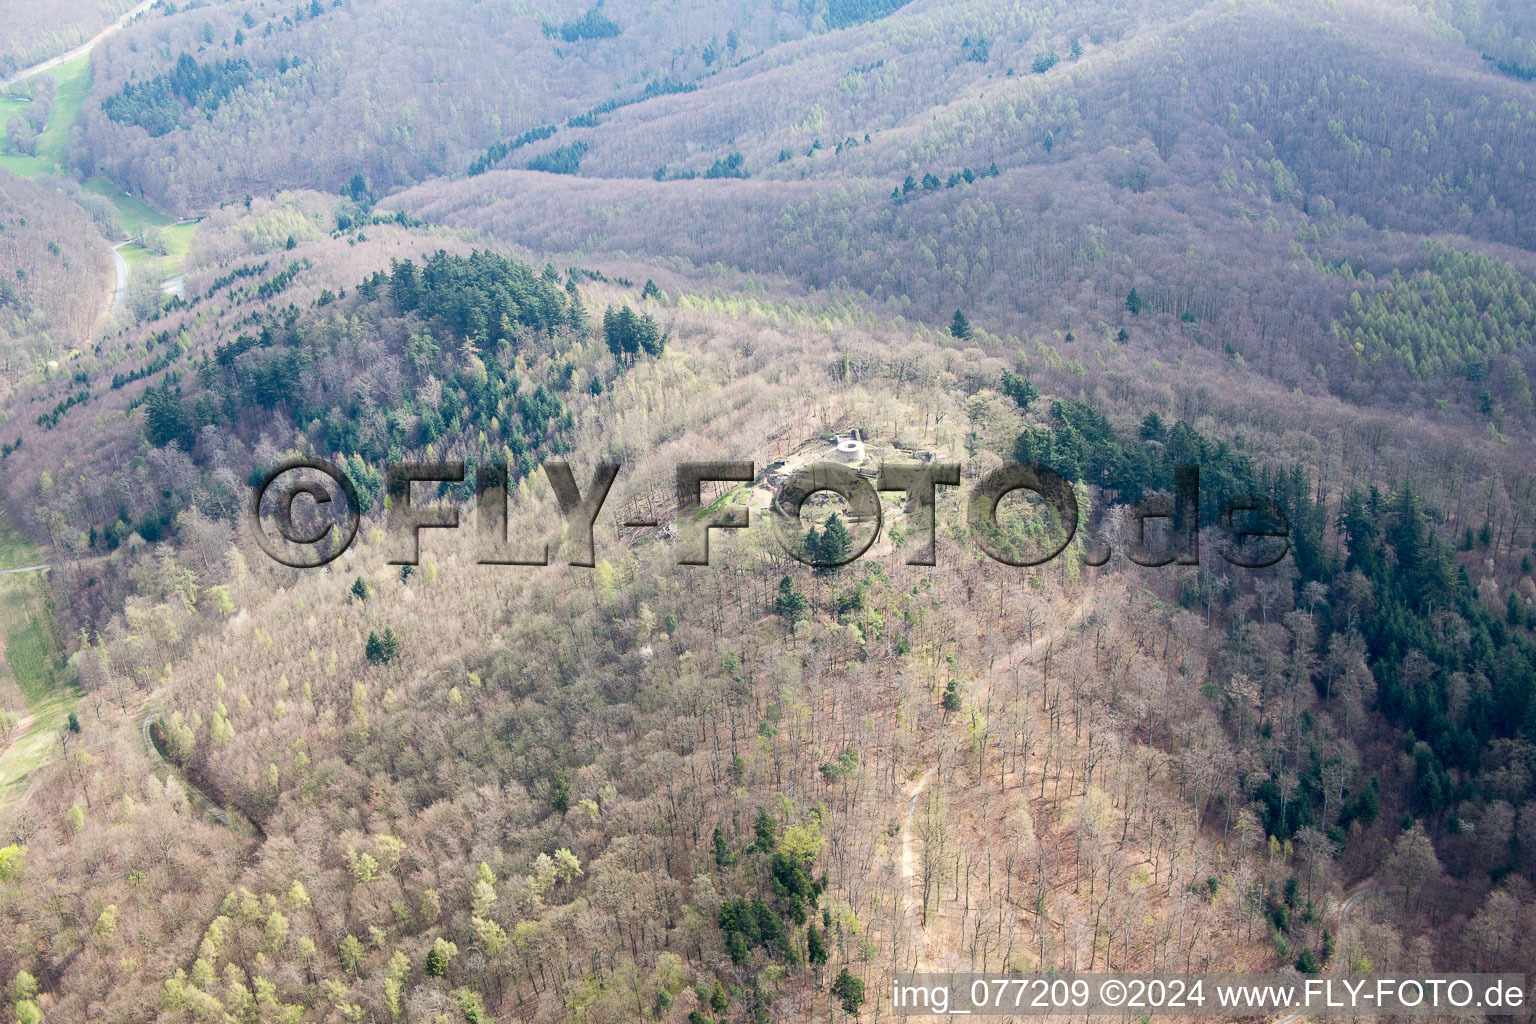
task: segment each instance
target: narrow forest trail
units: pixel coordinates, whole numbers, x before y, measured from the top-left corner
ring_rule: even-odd
[[[947,948],[931,927],[922,923],[921,893],[913,894],[914,886],[919,887],[917,843],[914,828],[919,801],[938,771],[938,765],[932,765],[904,791],[906,802],[901,823],[899,864],[900,876],[904,880],[906,897],[902,914],[906,925],[916,937],[917,949],[913,970],[919,973],[937,971],[969,972],[973,968],[957,950]],[[1089,589],[1067,620],[1056,630],[1022,643],[1013,660],[1021,662],[1033,655],[1036,650],[1074,627],[1089,613],[1094,603],[1093,591]],[[979,678],[977,695],[984,696],[990,691],[990,681],[985,674]]]
[[[21,567],[0,569],[0,576],[45,571],[54,568],[54,563],[41,563]],[[77,565],[95,564],[106,561],[112,556],[108,555],[97,555],[81,558],[70,559],[70,564]]]
[[[923,973],[930,969],[927,953],[928,935],[912,891],[916,881],[916,858],[913,825],[918,800],[937,770],[937,766],[932,766],[909,787],[906,796],[906,805],[902,822],[900,853],[900,874],[904,882],[906,893],[903,910],[905,924],[910,933],[916,937],[917,950],[912,970]]]
[[[900,831],[899,870],[906,894],[902,912],[903,921],[916,942],[910,970],[919,973],[968,972],[978,969],[947,941],[937,915],[923,924],[920,838],[916,834],[920,804],[939,774],[939,765],[931,765],[903,790],[904,805]],[[1017,646],[1011,662],[1025,663],[1038,651],[1078,626],[1092,612],[1095,602],[1091,588],[1084,595],[1068,618],[1059,626]],[[1351,916],[1365,898],[1382,888],[1376,878],[1369,878],[1357,885],[1339,906],[1336,937],[1338,952],[1330,973],[1337,975],[1345,973],[1345,951]],[[978,677],[968,703],[984,702],[993,681],[987,673]],[[1276,1019],[1272,1024],[1299,1024],[1312,1015],[1297,1011]]]
[[[1360,901],[1378,889],[1378,881],[1372,877],[1359,884],[1354,891],[1340,906],[1336,946],[1335,962],[1330,973],[1335,976],[1343,975],[1346,955],[1346,932],[1350,918]],[[1296,1024],[1313,1016],[1303,1011],[1289,1014],[1277,1019],[1273,1024]]]
[[[186,793],[191,803],[200,808],[213,820],[223,826],[240,831],[256,831],[253,829],[240,830],[231,816],[189,778],[186,773],[164,756],[153,736],[154,727],[160,722],[161,716],[159,710],[152,710],[141,720],[140,731],[146,753],[159,768],[163,770],[168,778],[174,778]]]
[[[903,824],[901,850],[901,870],[903,877],[912,878],[915,873],[915,857],[912,831],[910,827],[914,816],[917,801],[936,771],[936,767],[930,767],[910,788],[907,794],[907,806]]]
[[[120,317],[124,306],[129,280],[129,267],[120,250],[120,246],[113,246],[111,251],[114,265],[115,279],[113,295],[109,308],[108,315],[115,319]]]

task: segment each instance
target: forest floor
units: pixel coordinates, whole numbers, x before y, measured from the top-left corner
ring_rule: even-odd
[[[1064,970],[1103,969],[1098,957],[1111,958],[1117,970],[1144,963],[1145,949],[1130,953],[1106,931],[1107,943],[1080,944],[1084,934],[1100,935],[1093,892],[1113,884],[1103,877],[1103,860],[1080,876],[1073,821],[1083,816],[1102,818],[1101,827],[1112,832],[1114,817],[1130,813],[1102,783],[1070,777],[1063,791],[1060,763],[1082,756],[1093,722],[1079,736],[1075,726],[1062,722],[1054,730],[1043,708],[1038,711],[1037,739],[1025,760],[998,775],[979,776],[972,739],[947,745],[902,789],[902,817],[895,859],[905,896],[900,918],[911,942],[906,969],[918,972],[961,972],[1024,968],[1030,961]],[[992,671],[979,673],[964,694],[968,711],[996,712],[1004,696],[1004,677],[1020,667],[1038,682],[1043,661],[1069,634],[1090,624],[1097,601],[1089,588],[1030,640],[1020,640]],[[1115,871],[1149,917],[1171,916],[1183,895],[1172,886],[1167,852],[1121,842]],[[1023,800],[1034,836],[1028,845],[1044,848],[1044,913],[1029,909],[1030,896],[1023,891],[995,903],[994,868],[1006,879],[1011,858],[1033,856],[1016,845],[1004,807],[1012,800]],[[1267,945],[1234,941],[1232,947],[1207,964],[1186,963],[1187,970],[1259,970],[1267,961]],[[946,838],[938,862],[925,865],[923,842],[924,816],[934,813]],[[1047,934],[1039,942],[990,946],[986,937],[1024,925],[1023,935],[1043,925]],[[926,925],[920,918],[924,868],[935,873]],[[1218,842],[1214,835],[1197,833],[1184,839],[1185,858],[1190,844]],[[970,730],[985,729],[989,712],[971,716]],[[1341,931],[1355,903],[1353,899],[1343,907]],[[1014,919],[1006,928],[997,928],[998,914]],[[953,840],[962,835],[970,849],[964,853]],[[1047,765],[1058,764],[1053,782]],[[1036,689],[1027,700],[1041,699]]]
[[[913,932],[915,946],[915,959],[911,969],[917,972],[947,971],[964,972],[983,969],[983,965],[972,964],[961,951],[964,945],[964,924],[955,920],[955,907],[946,908],[940,891],[935,892],[928,923],[923,925],[920,910],[923,898],[919,854],[920,841],[915,831],[920,799],[938,772],[940,765],[931,766],[904,791],[906,802],[901,825],[899,855],[899,874],[906,884],[907,898],[903,914],[906,926]],[[1091,591],[1080,600],[1065,621],[1058,626],[1018,645],[1012,660],[1020,663],[1033,660],[1038,651],[1080,624],[1094,606]],[[976,691],[969,696],[973,704],[984,703],[992,682],[985,672],[978,679]],[[960,830],[975,835],[986,834],[985,822],[971,821],[963,824]],[[953,809],[965,817],[962,806]],[[1042,811],[1048,802],[1041,800]],[[1048,841],[1043,834],[1040,841]]]
[[[43,556],[7,515],[0,511],[0,570],[0,605],[0,630],[4,639],[4,655],[0,670],[13,680],[27,707],[10,743],[0,753],[0,805],[25,791],[28,775],[52,756],[58,735],[82,694],[65,662],[47,589],[41,576]]]

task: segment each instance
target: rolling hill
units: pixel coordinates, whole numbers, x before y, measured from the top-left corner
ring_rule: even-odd
[[[0,690],[1,745],[20,729],[28,768],[0,797],[0,1021],[719,1021],[863,1020],[886,1013],[899,971],[1522,971],[1536,952],[1536,520],[1532,520],[1536,109],[1528,11],[1504,0],[1454,4],[814,0],[609,0],[590,6],[235,2],[156,7],[97,46],[77,77],[78,118],[42,117],[48,89],[8,100],[70,180],[0,175],[0,304],[12,390],[0,409],[0,498],[52,567],[5,623],[7,660],[60,686],[43,752],[20,679]],[[299,455],[340,466],[358,486],[358,540],[325,569],[290,569],[262,551],[247,506],[270,468]],[[885,493],[878,527],[820,493],[786,545],[768,522],[774,483],[839,447],[868,461],[955,463],[959,484],[939,488],[932,566],[917,499]],[[1079,531],[1043,565],[1022,556],[1060,538],[1061,513],[1010,495],[991,521],[967,513],[982,480],[1012,461],[1045,463],[1072,485]],[[105,320],[106,245],[127,210],[144,241],[173,251],[180,292],[141,287],[123,316]],[[1165,559],[1176,474],[1199,466],[1200,564]],[[1239,566],[1230,501],[1286,521],[1281,561]],[[586,556],[560,460],[583,495],[602,462],[620,463]],[[405,504],[453,507],[461,527],[425,533],[412,561],[390,520]],[[711,568],[680,564],[690,529],[724,512],[749,513],[751,528],[711,533]],[[462,464],[462,475],[391,493],[383,471],[398,461]],[[678,464],[748,460],[751,470],[681,499]],[[500,466],[511,498],[499,525],[475,481]],[[873,539],[866,555],[839,567],[803,560]]]

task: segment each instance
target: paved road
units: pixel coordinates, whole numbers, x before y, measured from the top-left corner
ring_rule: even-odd
[[[35,65],[20,72],[0,85],[0,89],[6,89],[38,74],[56,67],[89,51],[111,34],[120,29],[136,16],[147,10],[159,0],[144,0],[87,42],[65,53]]]

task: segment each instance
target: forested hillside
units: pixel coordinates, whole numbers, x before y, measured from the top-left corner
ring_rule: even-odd
[[[85,210],[48,188],[6,174],[0,182],[0,273],[0,373],[10,387],[44,363],[61,359],[86,342],[107,312],[111,294],[111,255],[105,238]]]
[[[0,39],[0,81],[8,80],[15,73],[41,61],[55,57],[85,42],[136,5],[134,0],[6,0],[0,7],[0,22],[6,26],[5,36]]]
[[[80,595],[68,627],[88,629],[75,665],[91,697],[82,757],[59,767],[56,809],[23,819],[26,879],[59,870],[74,845],[121,876],[142,860],[146,884],[93,889],[85,936],[53,970],[28,951],[56,947],[26,885],[8,890],[20,969],[59,991],[65,1020],[94,999],[176,1013],[490,1013],[619,1020],[657,1008],[760,1020],[820,1012],[826,985],[849,969],[878,1004],[895,963],[1241,968],[1348,956],[1393,964],[1428,913],[1473,915],[1488,880],[1514,869],[1525,820],[1530,581],[1512,587],[1529,533],[1518,491],[1463,509],[1457,479],[1429,495],[1467,529],[1466,553],[1426,531],[1423,453],[1496,449],[1400,425],[1396,439],[1321,396],[1301,411],[1329,442],[1309,451],[1256,380],[1240,412],[1191,379],[1130,386],[1124,350],[1091,372],[1047,341],[943,337],[867,318],[689,295],[640,303],[632,290],[483,253],[435,254],[431,237],[376,223],[366,243],[246,252],[204,276],[143,346],[126,334],[80,367],[87,396],[10,459],[15,502],[90,424],[148,457],[49,483],[48,531],[115,561],[57,577]],[[243,474],[286,448],[322,452],[355,468],[371,523],[381,512],[373,463],[406,454],[508,462],[520,477],[517,521],[547,537],[556,510],[532,462],[545,453],[609,451],[626,461],[616,507],[668,492],[672,461],[703,450],[769,461],[765,440],[881,422],[931,423],[905,443],[962,453],[967,482],[1006,456],[1037,458],[1084,482],[1098,509],[1166,487],[1174,464],[1201,464],[1208,503],[1250,489],[1274,494],[1293,525],[1293,556],[1266,574],[1138,569],[1118,558],[1107,573],[1066,563],[1024,576],[984,559],[946,499],[937,573],[899,566],[900,529],[867,560],[828,576],[795,566],[762,530],[720,546],[721,571],[745,584],[699,588],[667,543],[632,547],[605,525],[591,588],[560,583],[581,569],[493,570],[434,542],[416,573],[385,564],[379,535],[326,574],[281,571],[230,528]],[[1457,881],[1337,943],[1323,894],[1397,860],[1423,868],[1420,842],[1454,820],[1479,829],[1471,846],[1447,830],[1434,857]],[[112,736],[135,730],[153,693],[149,730],[172,764],[249,824],[207,826],[179,782],[148,781],[139,750]],[[667,327],[667,347],[639,360],[617,359],[592,302],[638,305]],[[1404,483],[1393,495],[1361,493],[1363,466]],[[145,934],[158,955],[123,964],[117,942]],[[1436,947],[1459,963],[1487,954],[1480,938]],[[207,857],[224,866],[194,887],[187,866]],[[1426,607],[1442,607],[1429,636],[1406,625]],[[1088,819],[1120,837],[1083,845]],[[1116,538],[1115,515],[1100,511],[1095,531]]]
[[[1536,80],[1536,20],[1529,6],[1507,0],[1482,0],[1472,4],[1434,4],[1431,9],[1463,35],[1467,43],[1481,50],[1484,58],[1504,74],[1526,81]]]
[[[955,304],[992,309],[1015,332],[1041,325],[1086,336],[1125,319],[1123,303],[1133,287],[1158,316],[1143,331],[1177,320],[1186,339],[1222,346],[1291,386],[1357,395],[1407,390],[1421,409],[1447,399],[1490,413],[1481,388],[1458,384],[1468,363],[1497,361],[1516,353],[1488,340],[1458,339],[1454,356],[1438,352],[1449,307],[1418,322],[1436,341],[1356,337],[1355,294],[1367,308],[1384,302],[1385,279],[1412,278],[1432,257],[1398,232],[1454,236],[1436,244],[1460,250],[1477,239],[1529,246],[1523,168],[1536,145],[1530,90],[1487,69],[1476,56],[1425,34],[1417,41],[1444,81],[1421,98],[1422,79],[1390,51],[1383,25],[1362,17],[1336,30],[1287,11],[1196,14],[1151,40],[1125,39],[1096,47],[1086,32],[1043,74],[987,72],[966,99],[906,128],[891,124],[899,103],[883,82],[942,87],[913,71],[927,64],[957,75],[976,62],[944,60],[914,37],[903,64],[839,66],[844,78],[799,75],[832,64],[818,52],[784,68],[748,75],[748,65],[694,93],[617,112],[585,148],[580,174],[643,174],[653,166],[662,182],[597,180],[581,184],[512,173],[428,184],[389,202],[414,213],[561,250],[599,248],[786,275],[802,284],[857,295],[938,323]],[[748,181],[678,182],[677,139],[697,139],[703,125],[722,126],[717,152],[737,146]],[[1493,263],[1456,259],[1449,288],[1498,289],[1501,273],[1528,290],[1532,261],[1502,247]],[[794,132],[756,96],[776,85],[797,97]],[[1514,335],[1525,329],[1516,308],[1492,313]],[[1411,352],[1394,373],[1379,362],[1386,350]],[[1494,397],[1503,408],[1522,408],[1517,386]],[[532,190],[539,204],[499,202]],[[721,105],[757,122],[720,119]],[[1487,303],[1468,297],[1466,311],[1479,316]],[[906,11],[879,29],[894,37]],[[1523,361],[1494,379],[1527,373]],[[831,47],[836,35],[801,48]]]
[[[88,54],[78,121],[57,119],[51,75],[7,100],[9,158],[46,134],[62,176],[27,182],[0,170],[0,318],[8,392],[0,406],[0,502],[51,567],[23,607],[0,593],[0,1004],[0,1021],[731,1022],[884,1019],[900,971],[1529,971],[1536,949],[1536,411],[1533,24],[1520,4],[847,0],[613,0],[570,6],[236,1],[155,7]],[[353,546],[323,569],[289,569],[262,550],[248,506],[269,470],[294,456],[328,460],[355,483],[360,525]],[[960,484],[939,487],[933,565],[916,496],[884,493],[879,526],[823,493],[786,543],[768,520],[774,482],[853,441],[868,477],[884,462],[957,463]],[[980,480],[1011,461],[1041,462],[1071,482],[1079,525],[1012,494],[988,524],[966,514]],[[1173,489],[1199,467],[1199,563],[1173,559]],[[1240,502],[1285,521],[1277,562],[1232,546]],[[405,504],[453,509],[459,529],[422,531],[419,560],[387,522]],[[752,478],[705,483],[696,510],[678,495],[679,463],[750,461]],[[464,476],[390,489],[384,470],[399,461],[462,463]],[[693,526],[731,512],[752,525],[710,533],[708,566],[681,564]],[[127,235],[133,282],[114,316],[106,237]],[[605,461],[619,464],[586,551],[580,518]],[[506,523],[476,487],[506,483]],[[22,680],[55,681],[46,712]],[[343,522],[302,499],[305,525]]]
[[[367,0],[277,8],[251,0],[168,13],[161,10],[103,44],[95,53],[92,94],[83,111],[79,167],[104,172],[131,190],[182,213],[284,187],[338,188],[360,174],[376,193],[438,175],[461,173],[486,148],[547,123],[564,121],[606,103],[627,101],[662,83],[690,83],[773,43],[807,31],[797,16],[776,16],[768,4],[644,3],[633,0],[603,4],[597,21],[556,22],[529,5],[465,5],[449,15],[417,4]]]
[[[230,546],[215,484],[237,438],[310,421],[301,395],[260,383],[274,360],[325,352],[320,325],[369,318],[359,337],[377,338],[397,316],[418,357],[429,331],[494,384],[499,367],[597,329],[572,322],[573,295],[524,266],[488,257],[435,257],[421,267],[401,261],[340,297],[322,290],[273,331],[258,317],[249,342],[172,357],[186,394],[134,383],[113,391],[143,395],[127,425],[154,449],[145,469],[168,484],[180,473],[179,555],[163,544],[121,615],[106,616],[76,662],[94,702],[64,807],[24,821],[18,879],[57,871],[55,856],[102,857],[107,876],[144,872],[140,881],[92,888],[87,928],[70,942],[37,918],[31,885],[5,890],[19,971],[64,995],[49,1010],[66,1019],[87,1005],[148,1006],[170,1014],[480,1013],[621,1020],[652,1011],[769,1020],[818,1011],[822,987],[848,969],[878,1004],[891,964],[963,957],[1019,968],[1064,958],[1213,963],[1211,950],[1236,943],[1234,966],[1267,962],[1267,945],[1247,937],[1260,903],[1233,917],[1202,898],[1176,942],[1172,915],[1186,887],[1229,889],[1235,911],[1262,875],[1283,908],[1284,859],[1228,877],[1200,830],[1212,793],[1184,802],[1141,770],[1175,724],[1153,710],[1146,735],[1102,729],[1112,708],[1152,680],[1162,652],[1125,650],[1148,670],[1113,693],[1088,682],[1138,617],[1123,586],[1054,571],[1009,582],[945,523],[941,574],[900,568],[890,547],[874,562],[824,577],[796,567],[761,533],[721,549],[721,570],[756,580],[734,594],[692,583],[666,543],[627,549],[606,526],[594,590],[559,583],[577,569],[498,574],[443,549],[407,576],[371,544],[334,572],[301,578]],[[977,353],[907,341],[891,362],[888,332],[861,329],[839,362],[816,357],[835,322],[786,327],[771,316],[667,311],[674,340],[656,361],[620,362],[602,348],[569,350],[581,374],[606,386],[551,385],[577,407],[563,438],[576,453],[621,444],[631,468],[615,498],[624,504],[667,482],[672,460],[705,447],[744,455],[811,415],[829,424],[889,414],[889,386],[923,367],[902,408],[945,407],[952,422],[918,443],[946,446],[980,430],[986,446],[967,475],[996,460],[1024,421],[997,393],[1006,364]],[[146,781],[140,751],[109,739],[152,688],[158,695],[150,729],[173,763],[241,815],[232,831],[202,823],[179,782]],[[1088,814],[1118,821],[1121,843],[1068,850],[1061,831]],[[456,457],[464,442],[424,433],[434,408],[421,405],[396,445]],[[455,311],[500,305],[535,333],[480,328]],[[530,477],[518,520],[544,534],[553,505]],[[185,415],[230,417],[202,430],[187,462],[176,427]],[[1321,917],[1286,925],[1287,942],[1322,949]],[[919,776],[929,796],[917,815],[891,817]],[[1020,597],[975,605],[965,592],[1000,584]],[[157,952],[125,962],[116,946],[138,934]],[[916,842],[926,851],[918,864],[884,868]],[[321,356],[309,380],[345,380]],[[1065,731],[1035,721],[1036,698]],[[1099,948],[1126,933],[1137,952]],[[999,642],[977,634],[984,606]],[[30,950],[65,952],[52,970]],[[733,402],[732,381],[755,397]]]

